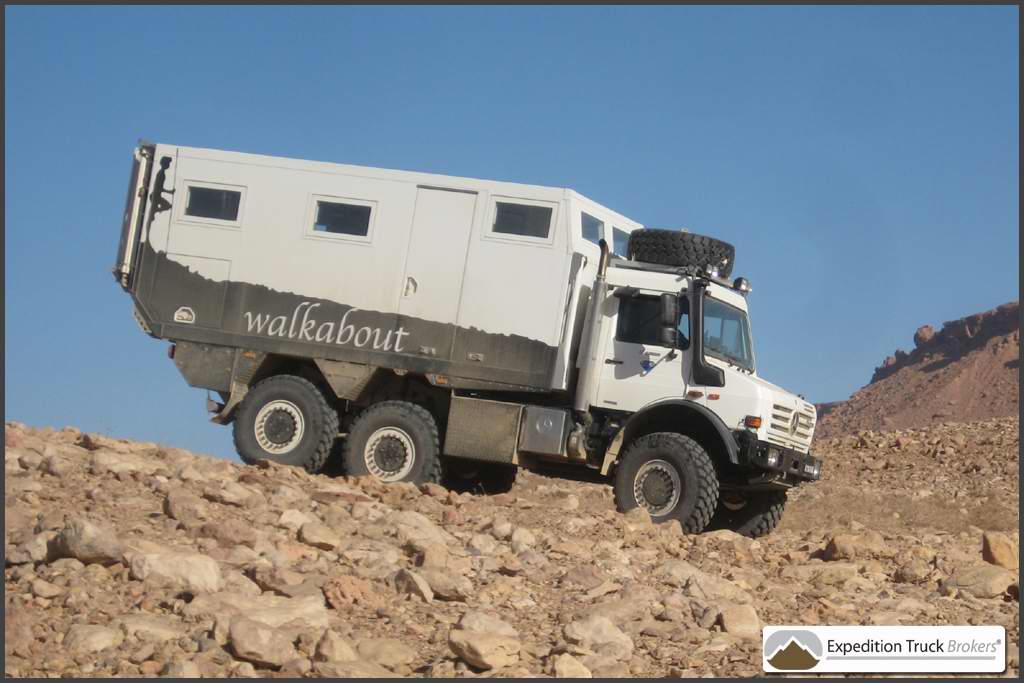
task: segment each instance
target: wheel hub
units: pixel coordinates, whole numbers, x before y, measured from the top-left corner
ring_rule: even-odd
[[[374,450],[374,459],[378,466],[384,471],[388,473],[392,473],[400,469],[406,458],[406,453],[403,445],[400,440],[394,437],[388,436],[379,441]]]
[[[273,443],[279,445],[286,444],[293,437],[296,430],[296,424],[294,419],[291,414],[284,410],[274,410],[267,418],[264,429],[267,438]]]
[[[261,449],[270,455],[283,455],[293,450],[301,441],[304,435],[305,424],[303,414],[295,404],[286,400],[280,399],[270,401],[259,410],[255,418],[254,431],[257,442]]]
[[[679,503],[682,490],[681,480],[678,471],[669,463],[663,460],[653,460],[645,463],[640,467],[634,480],[634,497],[638,505],[648,511],[652,517],[664,516],[674,510]]]
[[[371,434],[364,447],[364,462],[370,474],[385,482],[401,481],[409,475],[416,461],[416,451],[411,437],[402,429],[395,427],[382,427]]]

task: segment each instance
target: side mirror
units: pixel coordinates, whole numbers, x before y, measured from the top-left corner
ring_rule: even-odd
[[[676,348],[678,344],[679,304],[677,295],[668,293],[661,294],[661,314],[660,337],[662,345],[672,348]]]

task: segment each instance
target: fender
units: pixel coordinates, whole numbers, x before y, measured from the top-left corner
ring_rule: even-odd
[[[618,457],[620,449],[625,440],[628,433],[641,421],[650,415],[652,411],[673,407],[673,412],[678,411],[688,413],[693,417],[700,417],[712,425],[719,436],[725,448],[730,463],[739,465],[739,447],[732,433],[719,416],[705,406],[686,399],[669,399],[650,404],[633,414],[619,430],[610,442],[605,454],[601,468],[601,474],[606,475]]]

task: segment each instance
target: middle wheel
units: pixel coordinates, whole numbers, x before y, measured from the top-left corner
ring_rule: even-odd
[[[441,481],[441,466],[439,456],[439,439],[437,425],[431,414],[420,406],[402,401],[386,401],[374,405],[364,411],[353,423],[345,444],[343,460],[345,474],[352,476],[371,476],[385,483],[401,482],[424,483]]]

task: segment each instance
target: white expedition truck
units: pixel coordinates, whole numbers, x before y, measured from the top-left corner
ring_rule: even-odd
[[[684,232],[649,229],[571,190],[140,142],[135,151],[114,275],[133,300],[136,319],[146,334],[173,342],[168,352],[189,385],[215,392],[221,400],[206,400],[214,422],[233,425],[235,445],[243,462],[267,459],[319,472],[333,451],[344,474],[373,476],[387,483],[440,481],[491,492],[509,488],[517,467],[588,468],[612,480],[618,509],[645,507],[656,522],[676,518],[688,533],[721,526],[754,536],[769,532],[779,522],[788,488],[820,477],[821,461],[809,452],[816,416],[813,405],[757,376],[747,309],[748,281],[729,281],[735,250],[724,242]]]

